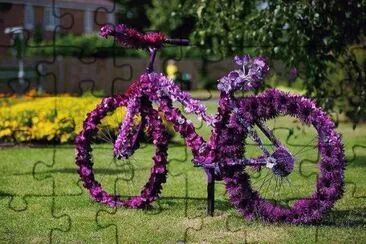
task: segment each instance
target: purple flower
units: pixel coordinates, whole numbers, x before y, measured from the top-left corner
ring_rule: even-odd
[[[259,56],[255,58],[252,64],[249,68],[248,75],[252,78],[254,83],[260,83],[260,81],[264,79],[265,75],[268,73],[269,69],[269,67],[265,58],[260,56]]]
[[[228,76],[231,81],[235,81],[239,76],[239,72],[236,70],[231,72],[230,72]]]
[[[106,38],[113,33],[114,29],[113,31],[113,26],[109,25],[105,25],[102,27],[101,28],[99,32],[99,35],[105,38]]]
[[[133,197],[127,201],[126,204],[129,207],[136,208],[140,207],[143,203],[144,202],[142,198],[140,197]]]
[[[231,92],[233,87],[232,88],[233,83],[230,78],[229,78],[225,76],[220,79],[218,84],[217,87],[219,90],[224,92],[228,94],[229,93]]]
[[[166,170],[165,165],[160,165],[158,166],[154,166],[153,169],[153,173],[158,174],[165,174],[166,172]]]
[[[250,62],[251,62],[252,59],[251,59],[250,55],[246,54],[242,56],[235,56],[234,59],[234,63],[236,63],[238,65],[246,65]]]
[[[144,90],[145,94],[146,92],[150,98],[157,99],[156,101],[161,104],[165,102],[161,99],[165,96],[163,94],[169,96],[171,100],[181,102],[186,112],[195,114],[202,118],[209,125],[213,125],[214,120],[214,116],[208,115],[206,114],[207,108],[197,100],[193,99],[189,94],[181,90],[173,81],[168,79],[161,74],[155,73],[149,73],[149,78],[149,84],[155,87],[150,90],[152,92]],[[168,111],[168,113],[163,112],[166,114],[168,120],[171,120],[173,117],[177,119],[179,118],[174,115],[170,115]],[[162,91],[164,92],[159,94],[158,91]]]
[[[280,147],[276,149],[276,150],[272,155],[272,156],[276,161],[276,163],[272,169],[273,173],[277,175],[283,177],[288,175],[292,172],[294,168],[294,164],[295,160],[293,156],[289,153],[287,149],[283,147]]]
[[[262,56],[259,56],[255,57],[255,58],[253,62],[253,66],[262,70],[266,72],[267,71],[269,70],[268,64],[266,58]]]
[[[251,90],[259,87],[260,84],[269,70],[269,65],[268,67],[267,61],[264,57],[260,56],[253,58],[252,59],[249,55],[245,55],[241,57],[237,56],[233,59],[235,63],[242,66],[242,68],[238,70],[231,71],[227,76],[222,77],[219,81],[218,86],[217,86],[219,90],[227,94],[231,93],[232,91],[239,90]]]
[[[127,106],[127,112],[124,120],[120,128],[118,136],[114,144],[114,153],[116,157],[122,157],[127,158],[134,152],[133,148],[135,145],[135,143],[133,143],[137,138],[137,134],[138,132],[133,129],[134,124],[133,121],[133,117],[139,112],[140,102],[140,98],[137,96],[135,96],[129,99]]]
[[[125,30],[126,32],[127,26],[123,24],[117,24],[115,28],[115,31],[121,33],[123,33]]]
[[[146,34],[138,32],[138,31],[132,28],[128,28],[127,26],[122,24],[118,24],[115,28],[115,32],[113,26],[109,25],[106,25],[102,27],[99,33],[102,37],[107,37],[113,34],[122,46],[140,48],[146,49],[152,47],[161,48],[166,38],[164,34],[160,32],[146,33]]]
[[[89,190],[91,195],[94,197],[96,197],[102,193],[103,189],[98,185],[97,185],[93,187]]]
[[[82,165],[80,167],[80,175],[86,177],[84,176],[89,176],[92,172],[90,168],[86,166]]]

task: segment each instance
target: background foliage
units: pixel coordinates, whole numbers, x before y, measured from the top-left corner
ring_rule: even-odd
[[[95,33],[92,33],[80,36],[71,34],[57,35],[55,39],[56,40],[42,41],[35,39],[30,39],[27,50],[27,56],[33,56],[40,57],[44,56],[48,57],[61,56],[74,56],[82,58],[83,57],[95,57],[122,56],[137,57],[144,56],[144,52],[138,52],[132,49],[124,48],[117,48],[114,46],[118,44],[111,39],[106,39],[102,38]]]
[[[230,1],[222,0],[211,1],[175,0],[163,2],[156,0],[151,1],[143,0],[118,0],[120,8],[117,22],[125,23],[142,31],[149,31],[158,30],[164,32],[169,36],[176,37],[190,38],[191,42],[194,47],[185,49],[184,56],[203,59],[200,83],[207,83],[207,63],[211,60],[218,60],[242,53],[262,54],[268,57],[270,61],[277,60],[284,62],[288,70],[296,71],[295,78],[298,74],[307,96],[315,97],[320,106],[331,112],[344,113],[356,123],[361,119],[366,119],[366,109],[365,54],[365,10],[365,0],[331,0],[327,1],[313,0],[290,1],[280,0],[264,1],[234,0]],[[32,41],[28,53],[32,56],[51,56],[55,55],[74,56],[123,56],[146,57],[145,52],[113,47],[114,43],[111,39],[105,40],[94,35],[78,36],[68,35],[56,39],[55,43],[58,48],[54,49],[52,42],[42,42],[38,39]],[[177,48],[164,48],[160,54],[162,58],[181,57],[181,50]],[[83,50],[70,47],[70,42],[75,46],[83,46]]]

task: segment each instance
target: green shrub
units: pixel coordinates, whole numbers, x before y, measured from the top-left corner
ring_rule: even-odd
[[[47,56],[51,57],[58,56],[66,56],[89,57],[123,56],[136,57],[144,56],[145,54],[142,52],[137,51],[133,49],[123,48],[119,47],[118,43],[115,43],[113,39],[106,39],[102,38],[96,34],[75,35],[71,34],[63,35],[60,34],[56,36],[55,40],[51,40],[43,41],[32,39],[29,41],[26,56]]]

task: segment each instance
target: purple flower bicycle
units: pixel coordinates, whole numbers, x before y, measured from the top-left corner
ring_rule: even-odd
[[[258,87],[270,69],[264,57],[236,56],[233,62],[240,67],[218,80],[218,87],[220,94],[218,111],[216,115],[207,115],[205,106],[182,90],[164,75],[154,72],[153,65],[157,51],[166,44],[175,45],[188,45],[188,40],[180,39],[169,39],[162,33],[157,32],[144,34],[120,24],[113,28],[109,26],[103,26],[99,34],[104,37],[112,36],[123,46],[148,50],[150,57],[146,71],[132,84],[124,95],[103,98],[100,104],[88,114],[83,124],[83,129],[76,138],[76,162],[79,174],[92,199],[112,207],[145,208],[158,198],[167,176],[167,160],[168,138],[166,128],[162,121],[162,116],[173,125],[175,131],[181,135],[192,152],[195,166],[202,167],[207,175],[209,184],[216,180],[223,180],[231,202],[248,219],[258,217],[271,222],[308,223],[320,220],[324,214],[334,206],[335,201],[341,198],[344,188],[345,157],[340,135],[335,130],[335,125],[327,115],[310,100],[298,95],[294,95],[274,89],[269,89],[258,95],[236,96],[235,91],[249,91]],[[107,193],[96,179],[93,172],[93,145],[102,129],[100,123],[108,115],[121,107],[126,107],[126,114],[113,141],[113,158],[117,160],[130,158],[140,146],[140,140],[146,134],[151,138],[155,149],[150,176],[139,195],[123,199],[117,195]],[[301,124],[312,128],[315,134],[316,143],[311,148],[317,150],[318,158],[314,164],[317,168],[314,189],[306,195],[295,199],[288,205],[267,197],[261,193],[261,188],[253,183],[255,178],[250,176],[250,171],[261,172],[265,170],[276,178],[276,185],[288,179],[296,168],[297,156],[277,138],[273,130],[269,129],[267,121],[282,116],[286,116],[301,122]],[[195,114],[212,128],[211,137],[206,141],[196,133],[194,124],[184,116],[180,110],[174,106],[173,102],[181,103],[187,113]],[[245,153],[246,138],[250,138],[261,152],[259,156],[247,157]],[[271,146],[270,150],[263,140],[263,134]],[[302,193],[301,186],[295,190],[298,195]],[[141,118],[137,124],[134,120],[137,115]]]

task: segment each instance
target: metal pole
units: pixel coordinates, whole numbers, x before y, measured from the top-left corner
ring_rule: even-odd
[[[214,212],[215,206],[214,208],[215,194],[215,174],[214,169],[206,169],[207,179],[207,215],[212,216],[214,216]]]
[[[18,78],[20,85],[23,85],[24,83],[24,75],[25,77],[24,68],[24,59],[23,61],[24,55],[24,36],[23,32],[18,33],[20,41],[21,42],[21,46],[19,52],[19,58],[18,63],[19,65]]]
[[[148,65],[146,69],[147,74],[148,73],[152,73],[154,71],[153,66],[158,49],[154,48],[149,48],[148,51],[150,56]]]

